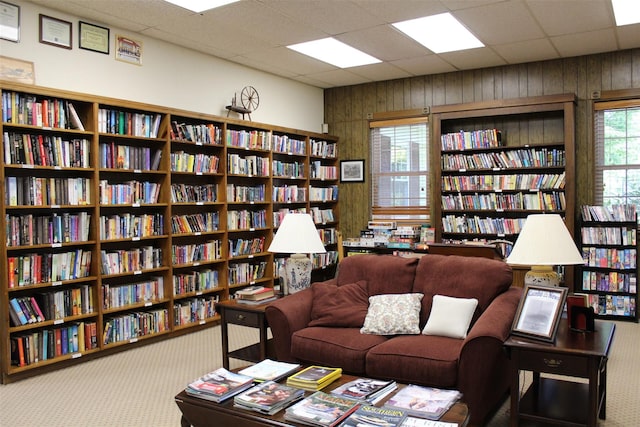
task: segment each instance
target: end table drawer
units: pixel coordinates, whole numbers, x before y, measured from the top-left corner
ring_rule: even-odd
[[[584,357],[553,353],[539,352],[532,353],[524,351],[520,353],[519,369],[538,372],[553,373],[563,375],[588,377],[588,358]]]
[[[256,313],[231,309],[226,309],[225,314],[226,319],[227,323],[245,326],[252,327],[260,327],[260,317],[258,313]]]

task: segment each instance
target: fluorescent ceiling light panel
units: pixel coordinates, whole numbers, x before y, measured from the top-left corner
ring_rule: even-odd
[[[440,53],[484,47],[484,44],[479,40],[449,13],[444,13],[436,15],[429,16],[391,24],[396,28],[429,49],[435,53]]]
[[[178,6],[192,11],[198,13],[215,8],[228,4],[233,3],[240,0],[164,0]]]
[[[289,48],[303,54],[333,65],[340,68],[346,68],[382,62],[380,60],[352,47],[330,37],[322,39],[286,46]]]
[[[614,14],[617,26],[622,26],[632,24],[640,23],[640,3],[636,0],[611,0],[614,12]]]

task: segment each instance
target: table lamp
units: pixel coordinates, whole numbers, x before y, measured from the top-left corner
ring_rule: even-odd
[[[284,268],[279,273],[281,284],[281,290],[284,295],[295,293],[310,286],[312,268],[312,260],[305,254],[320,253],[325,253],[326,251],[310,214],[302,213],[287,213],[279,227],[268,249],[268,252],[293,254],[285,262]]]
[[[525,274],[524,285],[536,285],[559,286],[559,277],[552,267],[556,265],[569,265],[584,264],[583,259],[572,238],[562,218],[557,214],[534,214],[528,216],[522,229],[506,262],[510,264],[526,265],[531,266],[531,270]]]

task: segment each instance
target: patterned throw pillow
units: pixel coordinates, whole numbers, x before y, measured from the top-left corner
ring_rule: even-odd
[[[423,294],[419,293],[410,293],[408,294],[392,294],[378,295],[369,297],[369,306],[363,327],[359,331],[364,334],[385,335],[414,334],[420,334],[419,319]]]

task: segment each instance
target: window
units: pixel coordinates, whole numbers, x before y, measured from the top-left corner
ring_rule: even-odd
[[[595,184],[595,203],[605,206],[620,204],[632,204],[640,207],[640,100],[633,100],[601,102],[595,104],[595,165],[596,169]]]
[[[419,223],[428,219],[429,189],[429,169],[428,122],[426,117],[419,117],[393,120],[375,121],[370,123],[371,132],[372,218],[385,218],[399,220],[414,220]]]

